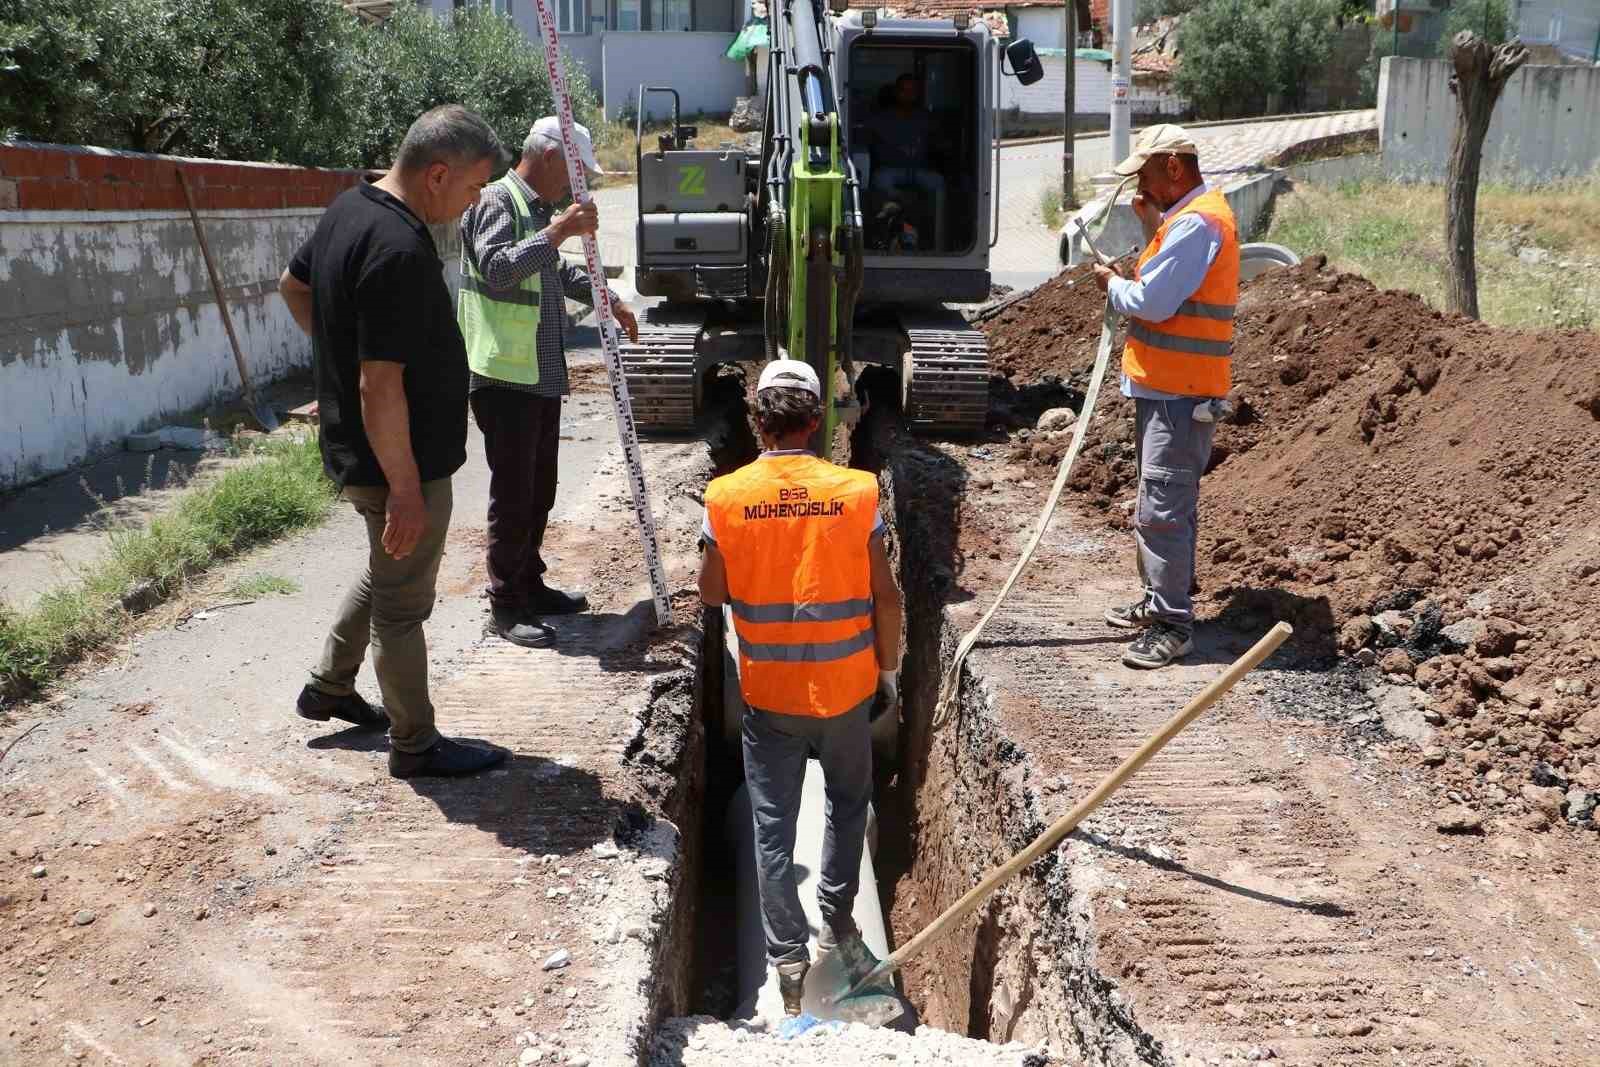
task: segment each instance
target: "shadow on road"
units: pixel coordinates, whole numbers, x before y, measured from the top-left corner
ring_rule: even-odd
[[[606,795],[599,778],[589,771],[542,756],[512,752],[504,764],[488,773],[460,778],[416,778],[405,781],[418,795],[434,803],[448,822],[472,825],[495,836],[501,845],[535,857],[547,855],[569,856],[583,851],[597,843],[611,840],[618,828],[624,824],[629,803]],[[489,747],[493,743],[474,738],[457,738],[465,743]]]
[[[1208,887],[1263,903],[1331,918],[1346,918],[1354,916],[1355,912],[1328,902],[1292,899],[1241,886],[1191,869],[1173,860],[1161,858],[1141,848],[1118,845],[1099,835],[1079,830],[1071,835],[1103,851],[1111,852],[1130,860],[1183,876]]]

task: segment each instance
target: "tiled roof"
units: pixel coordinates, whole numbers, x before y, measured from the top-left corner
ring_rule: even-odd
[[[947,19],[957,14],[966,13],[983,18],[988,22],[992,35],[1000,39],[1009,35],[1003,8],[995,5],[978,5],[969,0],[902,0],[887,9],[891,16],[910,19]]]
[[[1152,51],[1136,54],[1132,58],[1132,66],[1135,71],[1154,73],[1171,73],[1176,69],[1178,62],[1175,56]]]
[[[890,5],[890,9],[904,17],[917,18],[944,18],[962,12],[1002,12],[1008,8],[1059,8],[1065,6],[1065,0],[1005,0],[1005,2],[975,3],[970,0],[903,0],[903,2]],[[1086,0],[1078,0],[1081,15]]]

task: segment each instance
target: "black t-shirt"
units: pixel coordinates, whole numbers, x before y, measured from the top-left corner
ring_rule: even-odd
[[[288,271],[312,289],[314,374],[319,410],[321,452],[327,473],[338,485],[381,486],[388,484],[369,443],[362,418],[358,366],[366,360],[403,363],[412,450],[423,482],[448,477],[464,464],[467,433],[468,372],[466,354],[436,247],[426,225],[397,198],[372,185],[362,184],[343,193],[327,208],[313,235],[295,255]]]

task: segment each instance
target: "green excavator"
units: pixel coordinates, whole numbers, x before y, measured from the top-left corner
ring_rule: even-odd
[[[1031,84],[1043,76],[1037,54],[1026,39],[1002,49],[984,21],[960,14],[948,20],[880,18],[877,11],[826,10],[815,0],[778,0],[770,14],[765,120],[759,153],[740,147],[696,148],[694,128],[680,124],[679,94],[671,87],[639,86],[638,210],[636,287],[641,295],[662,298],[642,320],[639,339],[622,353],[635,420],[642,431],[671,434],[693,432],[708,376],[719,364],[785,357],[805,359],[817,369],[825,391],[825,422],[816,445],[825,456],[837,425],[860,415],[855,385],[862,365],[875,364],[899,372],[904,420],[919,432],[960,435],[984,428],[989,367],[986,340],[950,305],[980,303],[991,296],[989,255],[998,235],[1000,86],[1003,75]],[[651,101],[670,97],[671,128],[647,151],[642,138]]]

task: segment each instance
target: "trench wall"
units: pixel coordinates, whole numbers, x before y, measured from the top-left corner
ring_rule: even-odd
[[[268,382],[309,365],[310,347],[276,294],[278,276],[335,195],[362,180],[362,172],[195,160],[96,149],[20,143],[0,146],[0,490],[10,489],[72,466],[133,432],[238,392],[242,386],[176,175],[182,165],[201,216],[253,381]]]
[[[930,725],[943,673],[963,633],[948,607],[975,592],[982,608],[994,590],[963,590],[964,558],[958,535],[966,488],[966,470],[949,451],[908,438],[891,417],[876,414],[864,419],[857,465],[877,469],[892,553],[906,600],[905,654],[902,665],[904,711],[895,784],[884,796],[879,873],[888,891],[887,909],[900,945],[968,891],[985,872],[1015,855],[1047,827],[1029,753],[1007,733],[1000,715],[1001,693],[989,678],[981,645],[968,659],[954,719],[936,731]],[[1099,971],[1081,872],[1061,847],[1028,868],[902,970],[905,989],[929,1025],[1002,1044],[1011,1041],[1077,1050],[1090,1065],[1168,1064],[1165,1052],[1139,1025],[1111,978]]]
[[[1600,165],[1600,66],[1523,66],[1510,77],[1495,108],[1483,149],[1482,177],[1489,182],[1534,183],[1586,175]],[[1439,182],[1445,176],[1457,112],[1456,100],[1449,90],[1450,66],[1445,60],[1389,57],[1382,60],[1378,106],[1379,135],[1385,169],[1392,177]]]

